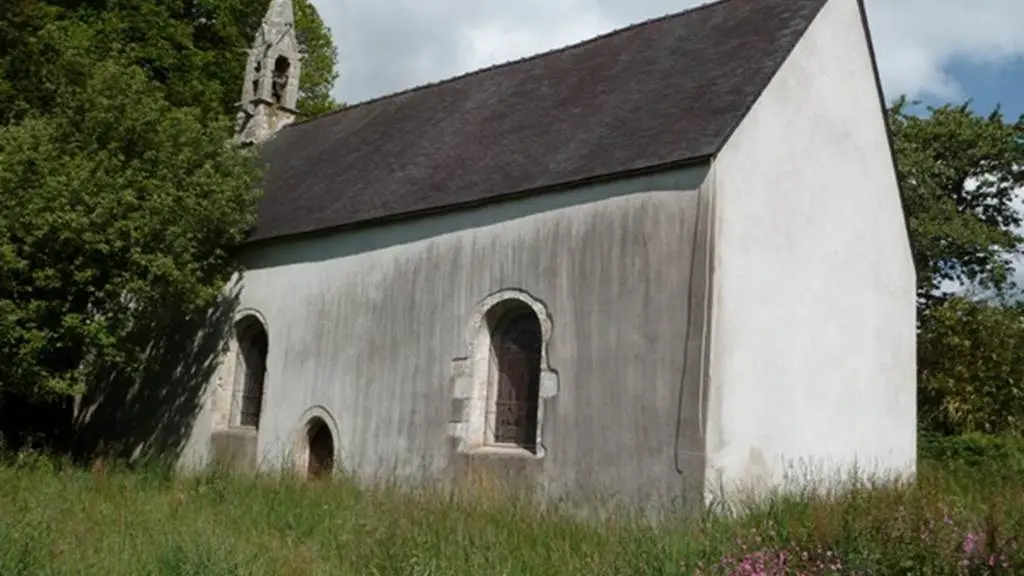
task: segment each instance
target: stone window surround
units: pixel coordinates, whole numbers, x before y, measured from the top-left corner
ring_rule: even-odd
[[[542,459],[546,452],[543,441],[543,429],[545,401],[557,395],[559,384],[558,374],[549,365],[548,346],[554,325],[544,304],[523,290],[506,289],[491,294],[478,303],[473,312],[466,332],[469,342],[469,355],[453,359],[451,381],[456,412],[449,424],[449,436],[456,438],[456,450],[460,453],[478,456],[518,457],[532,459]],[[487,320],[488,313],[496,306],[510,300],[516,300],[529,306],[537,317],[541,328],[541,350],[535,452],[515,445],[495,444],[487,424],[490,403],[496,394],[497,381],[492,372],[491,330]]]
[[[290,450],[292,463],[295,471],[301,476],[306,476],[309,456],[309,448],[308,433],[311,427],[318,421],[325,425],[332,439],[333,447],[334,472],[340,470],[342,465],[341,458],[342,454],[340,440],[338,423],[326,407],[318,404],[307,408],[300,417],[297,424],[290,433]]]
[[[213,404],[213,430],[254,431],[259,427],[254,426],[242,426],[240,422],[242,390],[236,388],[245,383],[238,378],[240,346],[236,334],[236,327],[240,322],[251,319],[259,323],[267,336],[269,358],[269,325],[264,315],[256,309],[244,308],[235,313],[231,322],[226,351],[217,383]],[[267,380],[264,376],[261,398],[261,416],[265,407]]]

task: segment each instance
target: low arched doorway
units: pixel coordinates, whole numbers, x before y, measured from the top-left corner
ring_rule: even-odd
[[[307,470],[308,476],[312,478],[327,478],[333,473],[335,448],[334,441],[330,428],[324,420],[318,417],[313,417],[307,426],[306,438],[308,447]]]

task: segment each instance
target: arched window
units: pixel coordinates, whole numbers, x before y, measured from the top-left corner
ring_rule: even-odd
[[[242,317],[235,325],[235,333],[237,344],[237,350],[234,387],[236,402],[234,402],[236,416],[232,419],[237,426],[253,428],[258,428],[262,404],[268,347],[268,335],[262,323],[253,315]]]
[[[487,313],[487,322],[491,340],[489,380],[489,439],[493,444],[512,445],[531,451],[535,451],[537,439],[538,406],[541,372],[541,352],[543,343],[541,324],[534,310],[524,302],[517,300],[507,300],[497,304]]]
[[[329,427],[321,417],[313,417],[307,425],[306,438],[308,449],[307,475],[312,478],[324,478],[330,476],[334,468],[334,455],[335,451],[334,440]]]
[[[457,452],[468,455],[510,457],[543,458],[547,452],[544,425],[549,416],[545,415],[546,401],[555,397],[559,388],[559,377],[550,364],[548,349],[553,334],[553,320],[544,303],[523,290],[510,288],[492,293],[477,303],[469,319],[467,335],[468,355],[452,358],[451,381],[453,399],[447,434],[456,440],[455,448]]]
[[[327,409],[321,405],[315,405],[307,409],[299,418],[293,432],[293,448],[295,471],[306,478],[312,479],[329,478],[340,470],[341,445],[337,423]]]
[[[279,104],[283,102],[288,81],[290,66],[290,61],[284,55],[279,55],[275,61],[272,80],[272,96],[275,102]]]

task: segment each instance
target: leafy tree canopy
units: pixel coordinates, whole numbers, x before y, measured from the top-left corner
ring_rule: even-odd
[[[919,389],[918,400],[920,424],[924,429],[943,434],[959,434],[977,432],[992,434],[1024,434],[1024,312],[1019,305],[977,301],[955,295],[928,308],[922,313],[919,340]]]
[[[297,38],[303,49],[303,57],[298,107],[303,117],[316,117],[332,111],[340,107],[340,103],[336,102],[330,93],[337,79],[337,51],[333,43],[331,32],[324,24],[314,6],[307,0],[297,0],[294,5]]]
[[[1020,252],[1024,238],[1020,232],[1022,220],[1015,203],[1018,199],[1016,191],[1024,185],[1024,120],[1008,123],[998,109],[986,116],[975,114],[967,103],[930,108],[928,116],[918,116],[908,112],[906,99],[900,99],[890,108],[889,116],[910,230],[912,249],[917,269],[919,299],[923,305],[948,297],[952,287],[978,288],[997,293],[1011,291],[1013,257]]]
[[[78,392],[95,376],[96,361],[122,369],[134,369],[147,344],[131,338],[133,325],[142,317],[165,312],[170,307],[183,314],[194,314],[211,304],[233,269],[226,249],[240,241],[252,223],[257,172],[251,158],[224,143],[226,123],[211,123],[195,108],[173,108],[140,68],[109,61],[94,65],[84,88],[60,107],[60,113],[34,117],[0,130],[0,306],[0,349],[5,360],[0,369],[0,384],[35,394],[70,394]]]
[[[947,434],[971,432],[1024,433],[1024,310],[1015,300],[1017,290],[1012,280],[1015,256],[1020,255],[1022,244],[1019,190],[1024,186],[1024,119],[1009,123],[997,109],[987,116],[974,113],[968,103],[931,108],[923,117],[909,113],[906,99],[900,99],[889,112],[918,280],[919,322],[918,347],[919,392],[918,397],[920,424],[926,430]]]
[[[2,125],[22,117],[31,110],[37,113],[49,111],[58,93],[68,84],[80,84],[88,67],[61,57],[67,43],[77,41],[77,47],[92,61],[115,58],[138,67],[164,90],[164,97],[174,106],[197,107],[206,115],[234,114],[241,91],[245,67],[244,49],[248,49],[269,3],[238,0],[11,0],[11,10],[0,18],[0,112]],[[304,58],[298,107],[304,116],[318,116],[339,106],[330,95],[336,77],[337,52],[328,29],[309,0],[295,0],[296,32]]]
[[[54,399],[79,393],[103,373],[133,374],[145,360],[148,346],[139,326],[174,326],[177,319],[193,317],[209,308],[237,267],[231,251],[252,227],[260,170],[253,154],[228,144],[232,120],[241,91],[246,50],[266,9],[266,3],[237,0],[8,0],[0,17],[0,358],[0,405],[5,394]],[[301,106],[320,114],[336,106],[330,96],[336,54],[327,30],[307,0],[296,0],[297,26],[305,57]]]

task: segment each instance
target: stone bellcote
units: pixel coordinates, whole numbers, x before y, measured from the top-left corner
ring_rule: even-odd
[[[249,52],[240,108],[237,118],[235,139],[244,145],[259,143],[268,139],[278,131],[294,121],[296,116],[301,64],[301,56],[296,38],[292,0],[272,0]]]

